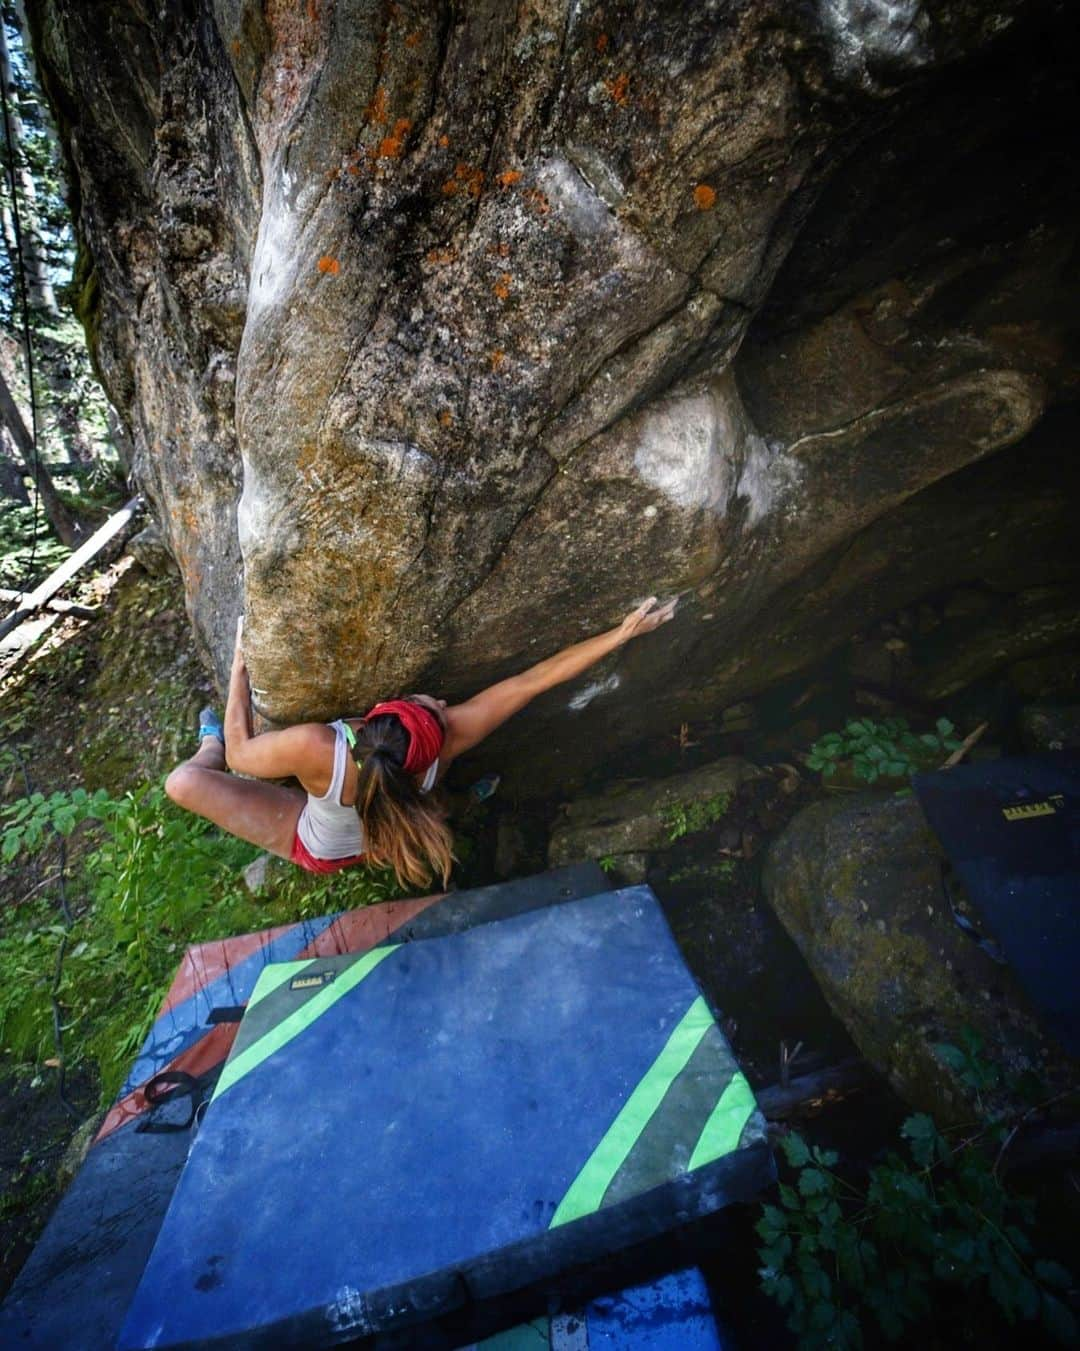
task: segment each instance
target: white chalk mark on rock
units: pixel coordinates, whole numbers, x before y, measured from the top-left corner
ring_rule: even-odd
[[[572,697],[567,704],[572,711],[580,711],[587,707],[595,698],[603,694],[612,692],[619,687],[620,679],[617,674],[613,673],[604,679],[590,683]]]

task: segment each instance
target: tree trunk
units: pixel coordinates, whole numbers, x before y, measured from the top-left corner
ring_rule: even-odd
[[[10,437],[5,428],[0,430],[0,497],[7,501],[13,501],[21,505],[29,505],[30,499],[25,483],[23,471],[10,445]]]
[[[54,532],[63,544],[74,549],[85,534],[82,526],[60,499],[50,474],[39,456],[35,455],[34,444],[5,380],[0,374],[0,420],[11,436],[17,456],[22,460],[26,474],[36,480],[43,507]]]
[[[10,153],[13,157],[16,186],[21,195],[20,226],[23,264],[28,291],[28,303],[32,309],[43,312],[53,320],[61,317],[48,274],[37,218],[37,196],[33,176],[21,150],[24,134],[11,67],[4,24],[0,23],[0,83],[7,103],[11,137]],[[13,268],[17,261],[13,252],[12,257]],[[8,232],[5,223],[5,238]]]

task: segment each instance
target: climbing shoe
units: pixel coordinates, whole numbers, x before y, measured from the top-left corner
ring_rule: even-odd
[[[492,797],[498,788],[501,778],[498,774],[490,773],[473,783],[468,791],[468,796],[473,802],[480,803]]]
[[[222,723],[211,706],[207,706],[200,710],[198,736],[200,741],[207,736],[214,736],[224,744],[224,732]]]

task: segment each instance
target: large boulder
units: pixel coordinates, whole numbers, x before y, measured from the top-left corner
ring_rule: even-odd
[[[82,238],[80,306],[108,392],[133,436],[136,466],[183,574],[193,623],[223,680],[240,608],[257,707],[275,722],[340,714],[394,691],[427,686],[454,698],[619,618],[637,596],[678,591],[685,601],[664,642],[640,643],[562,697],[552,695],[499,734],[515,792],[546,792],[629,741],[745,696],[844,640],[878,602],[846,559],[886,558],[891,606],[953,581],[939,512],[892,521],[950,477],[1028,440],[1048,407],[1075,398],[1078,350],[1066,288],[1077,239],[1074,51],[1064,6],[1044,0],[647,4],[538,0],[530,5],[188,0],[173,4],[27,0],[36,53],[67,149]],[[960,526],[963,567],[971,569],[980,535]],[[1060,493],[1043,540],[1069,528]],[[975,474],[964,499],[974,509],[984,481]]]
[[[808,963],[831,1006],[865,1056],[907,1101],[944,1121],[971,1121],[981,1058],[998,1082],[983,1105],[1021,1111],[1031,1103],[1021,1096],[1026,1083],[1039,1082],[1047,1096],[1076,1079],[1078,1069],[1050,1037],[1008,968],[995,962],[954,921],[942,888],[942,852],[915,798],[876,794],[820,800],[802,810],[770,848],[763,876],[765,894]]]

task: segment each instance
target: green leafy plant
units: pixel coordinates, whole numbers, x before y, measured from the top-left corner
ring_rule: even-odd
[[[719,793],[705,800],[687,803],[675,802],[662,809],[660,817],[667,830],[669,842],[674,842],[683,836],[701,831],[716,823],[728,812],[731,802],[731,794]]]
[[[597,861],[598,866],[607,874],[611,874],[617,867],[617,860],[615,856],[610,853],[599,858]]]
[[[78,823],[87,819],[103,819],[110,809],[108,794],[102,789],[90,795],[85,789],[79,788],[71,792],[57,791],[47,797],[38,791],[20,799],[0,810],[0,819],[3,823],[0,839],[0,858],[9,863],[22,851],[34,852],[47,842],[52,831],[64,836],[70,835]]]
[[[1037,1320],[1062,1344],[1076,1345],[1077,1321],[1060,1295],[1074,1285],[1072,1275],[1059,1264],[1036,1257],[1029,1231],[1034,1218],[1031,1200],[1007,1193],[977,1136],[954,1146],[941,1134],[930,1115],[910,1115],[900,1128],[907,1155],[890,1152],[858,1187],[837,1172],[838,1154],[810,1145],[795,1132],[782,1139],[783,1153],[794,1177],[779,1186],[780,1205],[766,1205],[755,1229],[761,1239],[759,1276],[764,1290],[786,1310],[788,1325],[803,1347],[860,1348],[872,1323],[892,1342],[930,1315],[943,1288],[989,1297],[1008,1323]]]
[[[80,820],[96,819],[100,832],[78,875],[68,879],[68,894],[85,898],[69,930],[44,894],[16,908],[16,921],[0,939],[0,1045],[19,1062],[53,1055],[52,991],[60,943],[67,939],[57,999],[63,1011],[64,1052],[69,1065],[88,1058],[98,1065],[103,1102],[111,1100],[158,1012],[185,946],[402,895],[391,873],[358,867],[343,874],[314,878],[292,868],[268,900],[252,895],[242,880],[242,869],[257,854],[255,848],[178,809],[157,786],[113,798],[104,793],[36,794],[5,809],[4,850],[13,834],[12,857],[42,848],[54,832],[68,834]]]
[[[940,764],[943,756],[957,749],[961,743],[954,735],[956,729],[951,721],[943,717],[938,719],[934,731],[918,734],[911,730],[906,720],[900,717],[890,717],[878,722],[868,718],[848,720],[843,731],[827,733],[812,744],[806,763],[809,769],[822,772],[824,778],[831,777],[844,761],[850,760],[855,777],[872,784],[880,777],[903,777]]]

